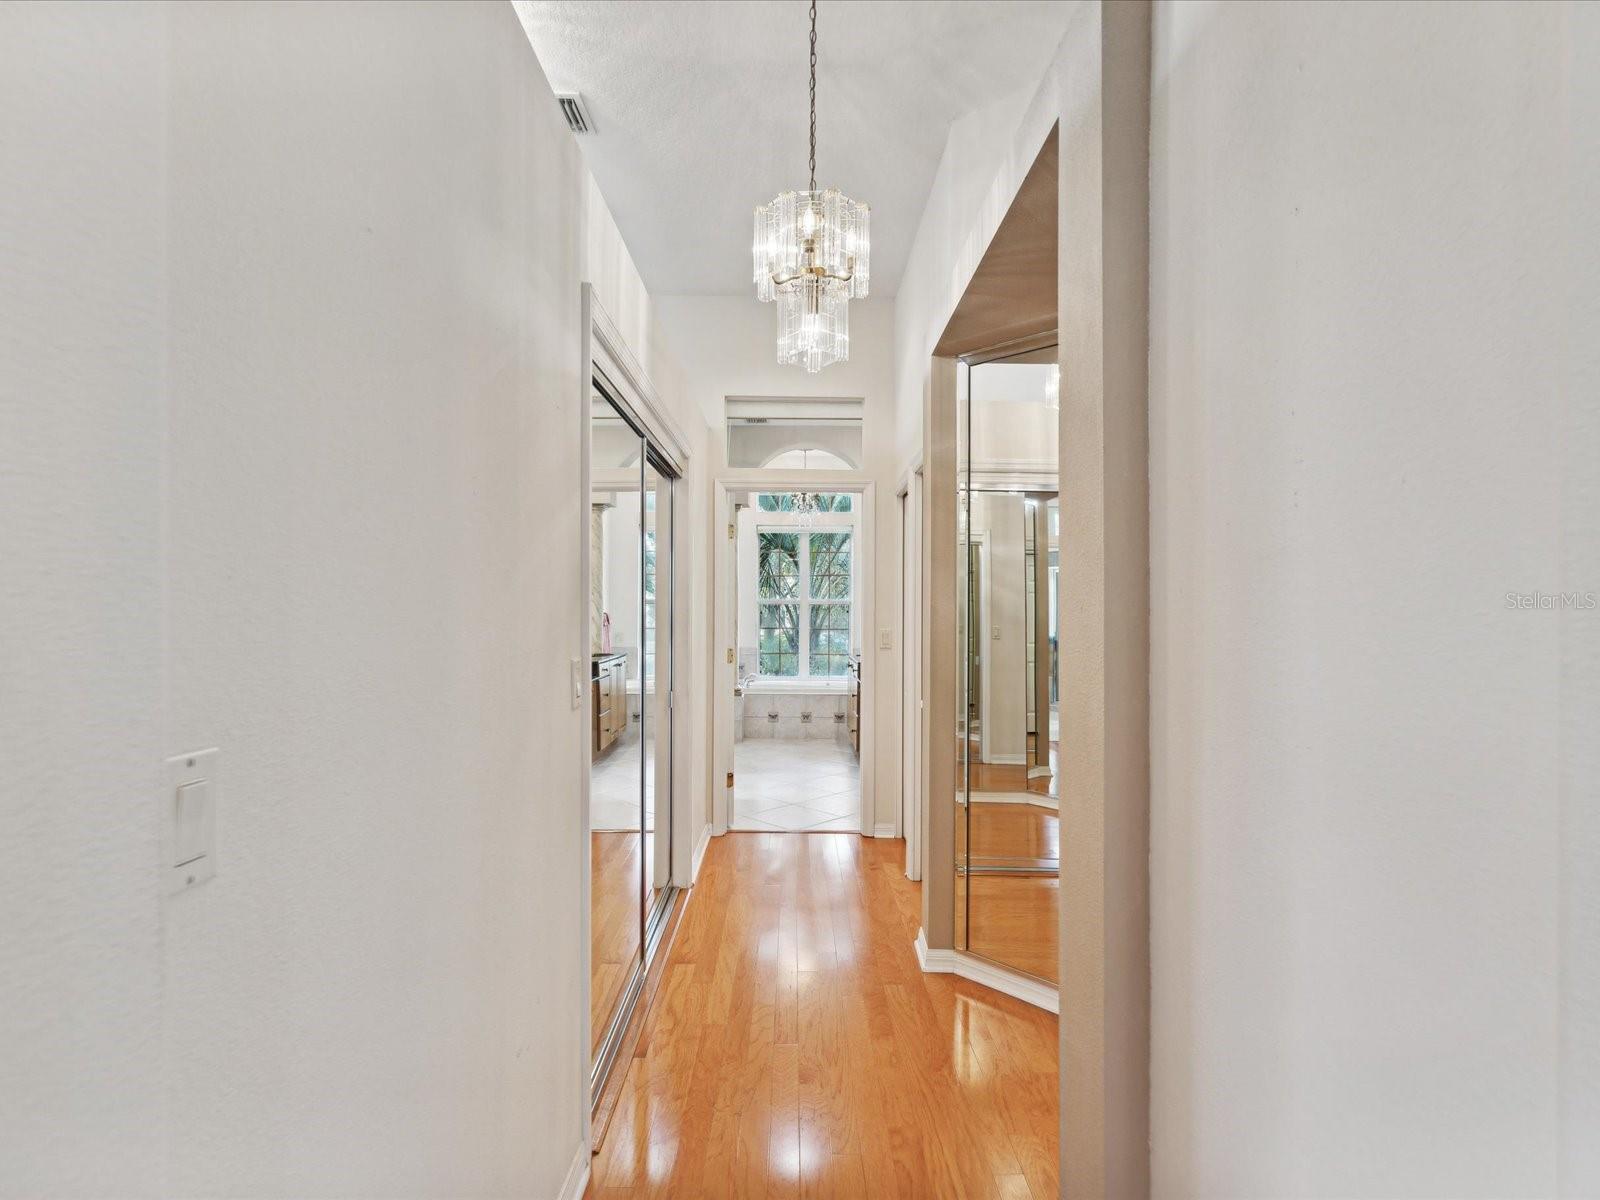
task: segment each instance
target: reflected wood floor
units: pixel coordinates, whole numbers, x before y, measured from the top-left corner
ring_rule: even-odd
[[[971,875],[957,879],[956,902],[958,906],[957,945],[965,936],[967,949],[993,961],[1054,983],[1057,979],[1059,958],[1058,925],[1059,878],[1052,875]],[[966,899],[966,888],[970,887],[970,928],[960,919],[959,908]]]
[[[591,1053],[601,1044],[613,1012],[632,973],[639,954],[641,887],[640,833],[630,832],[593,832],[591,836]]]
[[[920,915],[920,888],[903,877],[904,842],[845,834],[733,833],[713,840],[668,960],[665,979],[627,1071],[615,1116],[595,1159],[587,1197],[914,1197],[1051,1198],[1057,1195],[1056,1017],[952,975],[924,975],[912,949]]]
[[[966,839],[970,835],[971,853],[975,858],[994,859],[1059,859],[1059,814],[1054,810],[1027,803],[976,802],[966,808],[958,807],[956,815],[958,854],[965,849]]]
[[[1054,982],[1058,976],[1058,921],[1059,877],[1051,872],[1035,874],[975,874],[956,878],[956,945],[1012,968]],[[1055,811],[1028,804],[976,803],[970,806],[972,861],[988,863],[1059,858],[1059,816]],[[965,854],[968,811],[958,808],[956,824],[957,855]]]

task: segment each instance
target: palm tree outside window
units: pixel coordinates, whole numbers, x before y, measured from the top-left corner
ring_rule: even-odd
[[[851,647],[852,532],[846,529],[757,528],[757,586],[758,672],[762,677],[800,679],[840,678],[848,673]],[[848,511],[850,496],[820,497],[819,511]],[[766,511],[791,511],[780,506],[787,496],[759,497],[757,507]]]

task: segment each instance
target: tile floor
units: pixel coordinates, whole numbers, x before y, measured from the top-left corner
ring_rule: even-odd
[[[859,762],[848,744],[831,741],[745,738],[735,743],[735,792],[731,828],[740,830],[823,831],[859,831]]]
[[[640,741],[637,729],[632,729],[591,765],[591,828],[595,831],[638,830],[640,823],[641,791]],[[645,752],[644,802],[653,816],[654,764],[653,745],[646,745]]]

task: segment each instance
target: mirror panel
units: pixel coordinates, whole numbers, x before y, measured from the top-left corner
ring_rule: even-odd
[[[647,925],[664,900],[670,877],[670,826],[658,820],[657,797],[670,793],[671,750],[669,697],[671,674],[672,513],[671,496],[672,479],[658,470],[647,458],[644,471],[643,537],[641,546],[642,616],[639,692],[643,723],[644,792],[642,822],[645,871],[644,911]]]
[[[590,999],[592,1053],[598,1055],[642,959],[641,895],[643,882],[642,819],[644,774],[637,687],[641,656],[641,501],[645,440],[598,389],[592,394],[590,527],[591,739],[590,813],[591,847],[590,910],[591,960]]]
[[[1058,377],[1053,347],[970,364],[958,382],[958,496],[957,623],[960,700],[957,707],[956,946],[1027,974],[1054,981],[1057,975],[1057,908],[1059,888],[1059,740],[1056,692],[1059,666],[1055,633],[1055,588],[1059,567],[1059,485],[1057,465]]]
[[[596,378],[591,401],[589,632],[591,645],[590,724],[590,964],[591,1078],[596,1096],[636,998],[671,896],[671,708],[668,702],[672,675],[673,476],[656,449]]]

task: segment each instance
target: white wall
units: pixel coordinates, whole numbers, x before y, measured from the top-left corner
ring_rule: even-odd
[[[1054,366],[1046,364],[989,363],[975,366],[970,373],[970,407],[971,465],[974,470],[1010,470],[1049,473],[1053,478],[1057,470],[1059,411],[1045,402],[1045,386]]]
[[[0,627],[0,1069],[0,1193],[130,1195],[160,1192],[165,1178],[167,1113],[161,997],[163,921],[157,895],[158,829],[154,807],[166,756],[163,525],[165,413],[163,116],[164,19],[152,8],[120,5],[86,23],[82,8],[40,4],[0,8],[0,136],[7,180],[0,193]]]
[[[717,465],[724,464],[723,407],[726,396],[843,396],[863,398],[864,475],[876,483],[874,535],[877,626],[894,629],[899,608],[900,534],[895,494],[896,482],[892,354],[895,302],[879,296],[851,305],[851,359],[814,374],[776,363],[776,319],[773,306],[757,303],[752,296],[656,296],[655,313],[682,369],[686,406],[697,406],[711,429],[708,442]],[[876,825],[892,824],[899,807],[899,637],[889,650],[878,650],[876,635],[865,636],[864,670],[874,672],[881,686],[870,685],[877,731],[874,770]],[[721,520],[712,518],[712,536],[719,532]]]
[[[604,553],[602,567],[604,610],[610,617],[611,649],[630,653],[626,671],[630,680],[637,681],[642,664],[640,660],[640,545],[639,541],[640,493],[635,490],[611,493],[615,501],[603,511]]]
[[[1600,862],[1596,838],[1597,612],[1514,611],[1507,591],[1600,589],[1596,329],[1596,13],[1577,5],[1162,4],[1156,13],[1151,154],[1151,307],[1153,1172],[1158,1196],[1532,1196],[1600,1194]]]
[[[579,280],[589,273],[662,384],[671,371],[637,312],[648,307],[601,222],[578,153],[507,5],[10,5],[0,8],[0,134],[13,187],[0,188],[0,316],[11,335],[0,349],[0,653],[0,765],[6,834],[0,849],[0,1194],[554,1195],[581,1147],[579,874],[577,717],[566,695],[581,592],[549,565],[578,561]],[[164,900],[157,866],[166,755],[215,743],[223,751],[216,879]]]

